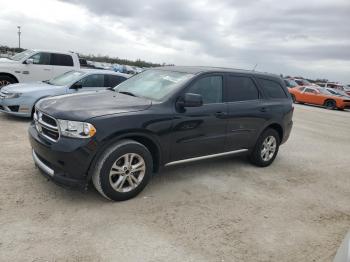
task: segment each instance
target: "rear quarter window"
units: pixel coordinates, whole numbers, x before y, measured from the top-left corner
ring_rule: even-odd
[[[286,98],[288,97],[283,88],[278,82],[270,80],[264,79],[259,79],[259,81],[264,91],[269,98],[278,99]]]

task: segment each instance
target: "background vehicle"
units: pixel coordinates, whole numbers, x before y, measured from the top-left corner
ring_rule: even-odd
[[[280,77],[251,71],[198,67],[164,67],[145,71],[118,85],[115,89],[80,95],[56,97],[42,100],[37,104],[34,120],[29,129],[34,162],[49,178],[61,184],[86,187],[87,183],[92,180],[97,190],[106,198],[116,200],[125,200],[135,196],[145,187],[153,172],[157,172],[162,167],[213,157],[248,152],[250,161],[254,164],[262,167],[270,165],[276,157],[280,145],[288,139],[292,126],[293,104],[286,87]]]
[[[299,85],[298,84],[298,83],[291,79],[284,79],[284,83],[286,84],[287,88],[293,88],[301,86]]]
[[[345,92],[341,90],[332,88],[326,88],[327,91],[334,95],[335,95],[343,97],[350,98],[350,96]]]
[[[58,52],[38,50],[26,50],[9,58],[3,59],[0,60],[0,90],[2,86],[14,83],[24,83],[45,80],[47,80],[62,74],[73,69],[79,69],[80,67],[79,59],[77,54],[69,52]]]
[[[297,88],[289,89],[294,102],[297,102],[318,105],[323,106],[329,109],[337,109],[335,108],[341,109],[350,108],[350,100],[346,97],[342,97],[338,95],[335,95],[329,92],[325,88],[319,87],[304,86]]]
[[[0,92],[0,111],[8,114],[25,117],[32,117],[34,106],[41,98],[66,94],[70,94],[80,92],[84,92],[104,89],[110,87],[114,87],[128,78],[129,76],[124,74],[118,73],[112,71],[85,69],[75,70],[67,72],[57,77],[47,81],[22,84],[14,84],[4,87]]]

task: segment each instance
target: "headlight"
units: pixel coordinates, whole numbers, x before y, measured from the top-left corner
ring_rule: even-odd
[[[3,98],[10,99],[17,98],[21,96],[23,94],[21,93],[3,93],[1,94],[5,97]]]
[[[95,128],[92,124],[83,122],[72,121],[66,120],[61,120],[57,119],[58,122],[60,130],[62,136],[78,138],[90,138],[94,136],[96,132]]]

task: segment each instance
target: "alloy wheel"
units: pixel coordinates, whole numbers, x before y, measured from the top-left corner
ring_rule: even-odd
[[[0,80],[0,88],[7,85],[11,84],[12,83],[7,80]]]
[[[133,153],[127,153],[118,158],[113,165],[110,170],[109,175],[109,180],[112,187],[115,191],[123,193],[129,192],[133,190],[140,185],[145,175],[146,169],[146,165],[144,159],[140,155]]]
[[[261,154],[261,158],[266,162],[272,159],[276,151],[277,146],[277,142],[275,137],[273,136],[267,136],[262,144]]]

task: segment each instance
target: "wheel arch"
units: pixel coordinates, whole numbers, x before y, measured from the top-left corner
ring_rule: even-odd
[[[272,123],[267,124],[265,127],[260,133],[261,134],[266,130],[269,128],[274,129],[279,134],[280,142],[280,144],[283,140],[284,135],[284,131],[282,125],[276,122],[272,122]]]
[[[0,72],[0,77],[3,76],[7,76],[12,78],[17,82],[15,83],[19,83],[18,78],[14,75],[13,74],[4,72]]]
[[[104,141],[95,155],[91,164],[89,168],[88,175],[88,180],[90,180],[92,175],[93,168],[103,152],[112,145],[122,140],[129,139],[138,142],[146,147],[150,152],[152,156],[153,164],[153,172],[158,172],[160,168],[161,162],[161,149],[159,144],[155,138],[150,134],[143,132],[125,132],[125,133],[113,135],[104,140]]]

